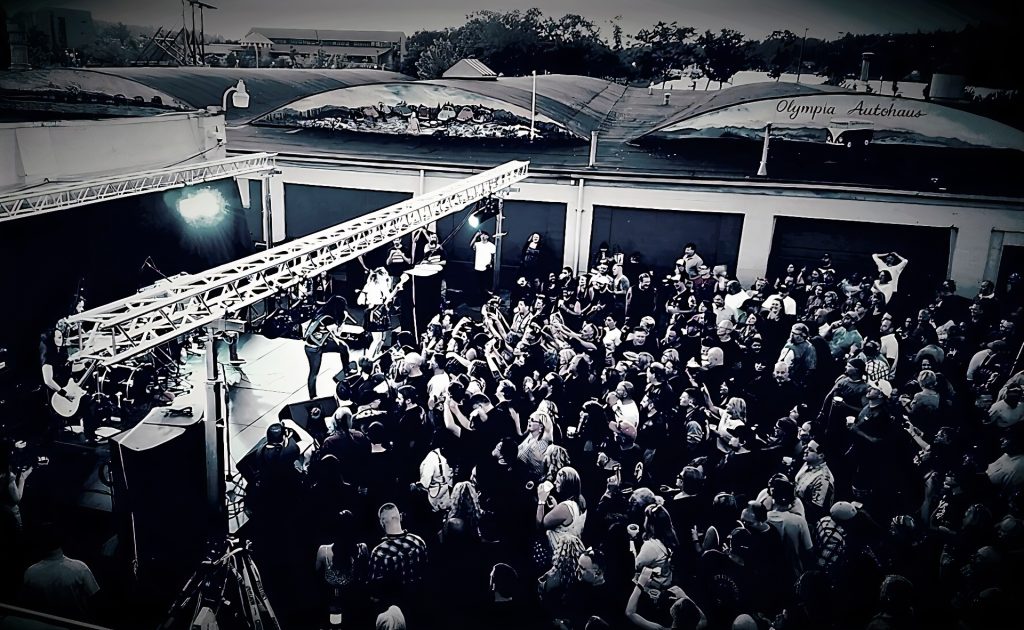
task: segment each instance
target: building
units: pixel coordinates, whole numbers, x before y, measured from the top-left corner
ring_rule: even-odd
[[[397,69],[405,53],[406,37],[404,32],[267,28],[254,27],[242,39],[243,46],[251,50],[254,41],[272,44],[260,48],[262,54],[272,58],[289,57],[302,60],[305,66],[319,55],[326,54],[331,58],[328,64],[337,67],[346,67],[384,69]]]
[[[676,92],[668,105],[645,90],[587,77],[548,74],[537,78],[535,115],[531,117],[532,77],[414,81],[404,75],[372,70],[301,70],[189,68],[122,68],[117,69],[33,72],[41,109],[100,107],[100,100],[62,99],[52,92],[63,83],[89,95],[114,90],[121,94],[123,116],[147,115],[141,106],[159,95],[163,108],[200,109],[218,103],[224,91],[242,77],[252,98],[247,110],[228,109],[226,147],[228,156],[275,152],[279,174],[251,182],[253,240],[263,240],[261,214],[265,206],[272,219],[272,243],[298,238],[429,191],[474,172],[512,160],[530,159],[532,175],[505,200],[507,242],[520,245],[533,231],[542,234],[553,259],[573,269],[587,269],[602,242],[662,264],[676,259],[682,243],[694,241],[705,258],[728,266],[745,285],[792,264],[812,264],[829,251],[837,267],[873,269],[871,252],[897,250],[914,262],[915,290],[930,292],[944,278],[954,278],[961,293],[971,296],[983,278],[1000,283],[1024,258],[1024,198],[1017,183],[1024,161],[1024,132],[994,120],[943,104],[859,93],[835,87],[764,83],[711,92]],[[451,235],[449,265],[453,285],[472,264],[469,237],[458,213],[438,222],[438,232]],[[520,248],[512,245],[502,251],[503,280],[514,280]],[[757,175],[766,121],[773,124],[766,176]],[[29,76],[0,81],[8,92]],[[842,121],[858,123],[855,143]],[[22,109],[30,99],[23,93],[16,102]]]
[[[45,35],[50,48],[56,51],[80,49],[94,42],[96,38],[96,31],[90,11],[61,8],[44,8],[20,13],[15,18],[22,26],[27,34],[33,31],[37,31]]]
[[[488,80],[496,80],[499,76],[482,62],[476,59],[465,58],[455,64],[443,73],[442,78],[447,79],[465,79]]]

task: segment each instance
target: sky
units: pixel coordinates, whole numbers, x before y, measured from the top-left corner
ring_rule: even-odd
[[[525,0],[203,0],[219,9],[206,11],[206,32],[234,39],[242,37],[250,27],[275,27],[405,31],[408,35],[418,30],[462,25],[468,12],[480,10],[523,10],[536,6],[547,16],[558,17],[567,13],[578,13],[604,26],[606,35],[610,35],[608,21],[620,15],[625,35],[662,20],[705,29],[733,28],[752,38],[762,38],[776,29],[787,29],[801,34],[806,27],[809,38],[836,39],[846,32],[861,33],[911,32],[919,30],[957,29],[970,22],[1001,17],[999,6],[985,0]],[[179,26],[182,18],[180,0],[5,0],[9,15],[23,9],[51,6],[91,10],[94,19],[145,26]]]

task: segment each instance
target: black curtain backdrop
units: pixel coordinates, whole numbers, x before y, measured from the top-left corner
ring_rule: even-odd
[[[72,312],[75,294],[81,282],[89,309],[130,295],[161,278],[142,264],[150,256],[156,267],[169,276],[182,272],[196,273],[241,257],[253,252],[253,240],[234,180],[218,182],[91,205],[0,223],[0,286],[4,306],[0,310],[0,345],[8,347],[15,376],[34,378],[39,368],[37,351],[39,335]],[[226,207],[222,219],[213,226],[196,226],[186,223],[177,210],[177,199],[204,188],[214,189],[223,197]]]

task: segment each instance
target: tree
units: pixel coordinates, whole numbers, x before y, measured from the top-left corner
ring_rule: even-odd
[[[35,28],[27,30],[26,37],[26,41],[29,63],[33,68],[48,67],[53,63],[54,54],[48,38],[45,33]]]
[[[749,67],[749,53],[752,43],[745,39],[743,33],[730,29],[722,29],[717,35],[709,30],[698,38],[697,45],[700,51],[699,64],[704,74],[707,78],[707,86],[713,80],[718,82],[720,87],[732,77],[738,71]]]
[[[468,56],[479,59],[495,71],[507,75],[525,75],[534,70],[541,71],[547,68],[547,55],[550,51],[543,38],[545,28],[540,9],[533,8],[526,11],[515,10],[504,13],[489,11],[481,11],[467,15],[467,22],[454,33],[452,39],[454,45]]]
[[[618,58],[601,38],[599,30],[595,23],[581,16],[574,14],[567,14],[558,19],[547,18],[543,23],[541,38],[545,51],[545,69],[553,73],[589,75],[596,70],[602,75],[616,74],[615,66],[619,63]]]
[[[612,28],[612,51],[619,52],[623,50],[622,40],[623,34],[623,30],[621,24],[622,15],[618,15],[608,22],[610,23]]]
[[[768,76],[778,81],[782,74],[790,68],[797,56],[796,43],[797,35],[787,29],[782,31],[776,30],[767,37],[764,43],[769,48],[774,47],[774,52],[771,53],[767,64]]]
[[[694,62],[694,46],[690,40],[696,31],[691,27],[680,27],[677,22],[667,23],[661,21],[647,29],[642,29],[633,37],[639,44],[629,51],[632,62],[641,76],[664,82],[668,79],[669,72],[674,69],[684,69]]]
[[[444,37],[449,37],[451,33],[448,31],[426,30],[421,30],[416,32],[406,40],[406,53],[403,57],[400,68],[401,73],[411,76],[417,76],[417,63],[424,51],[428,48],[438,39]]]
[[[439,77],[462,58],[461,52],[450,39],[444,38],[435,41],[420,55],[416,65],[418,77],[422,79],[433,79]]]

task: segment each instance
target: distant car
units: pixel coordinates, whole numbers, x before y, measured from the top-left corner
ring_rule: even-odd
[[[873,125],[871,121],[856,119],[832,119],[828,125],[826,143],[831,145],[844,146],[849,148],[869,146],[873,139]]]

